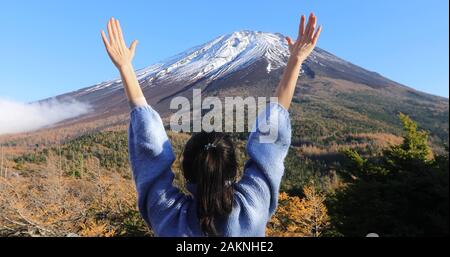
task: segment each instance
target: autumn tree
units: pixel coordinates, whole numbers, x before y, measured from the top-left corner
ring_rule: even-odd
[[[326,197],[322,194],[318,193],[314,186],[310,184],[303,188],[304,197],[290,196],[286,193],[281,193],[279,199],[279,206],[277,212],[272,218],[268,226],[267,233],[268,236],[277,237],[320,237],[329,225],[329,219],[326,207],[324,203]]]
[[[152,235],[139,214],[136,204],[136,197],[133,182],[115,173],[108,172],[100,167],[98,158],[89,159],[83,162],[85,171],[82,177],[75,177],[64,173],[61,157],[48,155],[44,172],[37,171],[26,176],[0,177],[0,214],[0,236],[63,236],[73,235],[89,237],[136,236]]]

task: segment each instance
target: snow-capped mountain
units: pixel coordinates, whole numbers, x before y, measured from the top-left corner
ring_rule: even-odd
[[[173,57],[137,71],[137,76],[149,103],[163,115],[170,114],[169,105],[172,98],[181,95],[188,97],[192,96],[192,88],[202,88],[205,95],[230,96],[249,96],[271,96],[278,83],[289,56],[288,46],[283,35],[279,34],[250,31],[240,31],[219,37],[202,45],[190,49]],[[299,81],[301,95],[303,100],[309,96],[318,99],[331,96],[341,101],[348,100],[340,97],[359,96],[354,92],[364,92],[374,99],[371,94],[375,94],[382,99],[393,99],[393,103],[419,105],[427,106],[436,105],[442,106],[443,99],[419,92],[388,79],[376,73],[364,69],[340,58],[320,48],[316,48],[313,53],[303,65],[302,74],[303,79]],[[71,98],[91,105],[93,111],[86,115],[67,122],[78,122],[82,120],[98,120],[102,118],[127,113],[129,109],[120,79],[115,79],[57,97],[58,99]],[[409,109],[401,106],[394,110]],[[384,111],[384,107],[377,109],[380,113]],[[356,101],[366,101],[355,97]],[[295,97],[300,100],[300,94]]]
[[[238,71],[246,68],[259,61],[266,60],[266,72],[269,73],[280,68],[284,67],[289,56],[287,44],[283,35],[278,34],[250,31],[240,31],[230,34],[221,36],[205,44],[192,48],[169,59],[152,65],[146,68],[137,71],[137,75],[140,82],[147,87],[151,87],[162,86],[177,83],[190,84],[200,80],[205,80],[209,82],[226,77]],[[377,75],[364,70],[329,53],[321,49],[317,48],[310,57],[306,69],[311,70],[309,66],[315,66],[316,70],[327,70],[336,76],[343,75],[358,75],[355,73],[361,73],[371,76]],[[120,80],[113,80],[101,83],[92,87],[86,88],[76,92],[73,96],[77,97],[82,97],[97,92],[107,94],[114,91],[121,90],[122,86]],[[379,84],[394,83],[383,78],[379,77],[375,79],[382,80]],[[352,74],[347,70],[354,69]]]
[[[263,57],[270,62],[270,66],[274,68],[278,68],[283,66],[287,57],[287,45],[285,44],[281,35],[266,33],[246,31],[242,31],[220,37],[203,45],[196,47],[176,56],[165,62],[151,66],[139,72],[139,78],[146,78],[150,83],[155,80],[188,81],[193,82],[201,78],[207,78],[211,80],[226,76],[253,63]]]
[[[268,61],[267,70],[269,72],[284,66],[288,57],[288,48],[283,36],[278,34],[248,31],[241,31],[226,35],[221,36],[205,44],[192,48],[169,59],[152,65],[136,72],[140,82],[152,87],[158,84],[182,82],[185,83],[193,83],[198,80],[206,78],[210,81],[224,77],[246,67],[263,58]],[[121,80],[114,80],[101,83],[77,92],[77,96],[80,96],[92,93],[96,91],[108,89],[113,91],[121,88]]]

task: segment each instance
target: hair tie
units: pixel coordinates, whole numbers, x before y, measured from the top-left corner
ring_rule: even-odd
[[[225,186],[228,187],[232,187],[230,186],[234,185],[235,181],[233,180],[229,180],[225,182]]]
[[[216,148],[217,146],[211,143],[207,143],[209,144],[205,145],[204,149],[207,151],[213,148]]]

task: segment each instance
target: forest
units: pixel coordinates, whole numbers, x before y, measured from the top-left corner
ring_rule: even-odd
[[[364,133],[348,135],[346,141],[321,148],[316,146],[302,144],[292,145],[285,163],[285,173],[282,183],[278,209],[267,227],[267,237],[363,237],[372,232],[384,237],[449,236],[449,208],[448,145],[437,153],[432,150],[428,133],[418,128],[417,124],[408,116],[400,114],[398,118],[403,128],[401,137],[385,133]],[[121,237],[154,236],[140,216],[136,204],[136,196],[128,162],[127,141],[127,131],[123,129],[112,129],[87,134],[68,140],[62,144],[36,145],[24,153],[6,157],[7,147],[15,142],[4,143],[1,148],[0,189],[0,236]],[[183,176],[180,171],[180,158],[184,144],[189,138],[188,134],[168,132],[175,152],[178,157],[173,166],[175,176],[175,185],[185,192]],[[245,150],[245,135],[234,135],[241,172],[247,157]]]

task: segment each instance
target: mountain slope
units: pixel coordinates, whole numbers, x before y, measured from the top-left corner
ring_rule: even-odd
[[[448,140],[448,99],[423,93],[390,80],[376,73],[364,69],[342,59],[318,47],[304,64],[295,99],[292,114],[296,134],[301,142],[306,141],[314,143],[329,142],[337,140],[345,140],[345,135],[352,133],[375,132],[387,132],[396,134],[400,133],[400,124],[396,116],[400,112],[410,115],[424,128],[430,131],[437,140]],[[271,96],[279,80],[288,57],[288,49],[283,36],[278,34],[248,31],[241,31],[219,37],[205,44],[190,49],[165,61],[150,66],[137,72],[138,78],[145,94],[151,104],[165,117],[173,113],[169,109],[170,100],[176,96],[192,97],[192,88],[202,88],[205,95],[230,96]],[[64,122],[63,126],[88,121],[101,120],[106,117],[127,114],[128,107],[120,80],[111,80],[100,84],[63,95],[56,98],[74,98],[82,102],[86,102],[93,106],[93,113]]]

